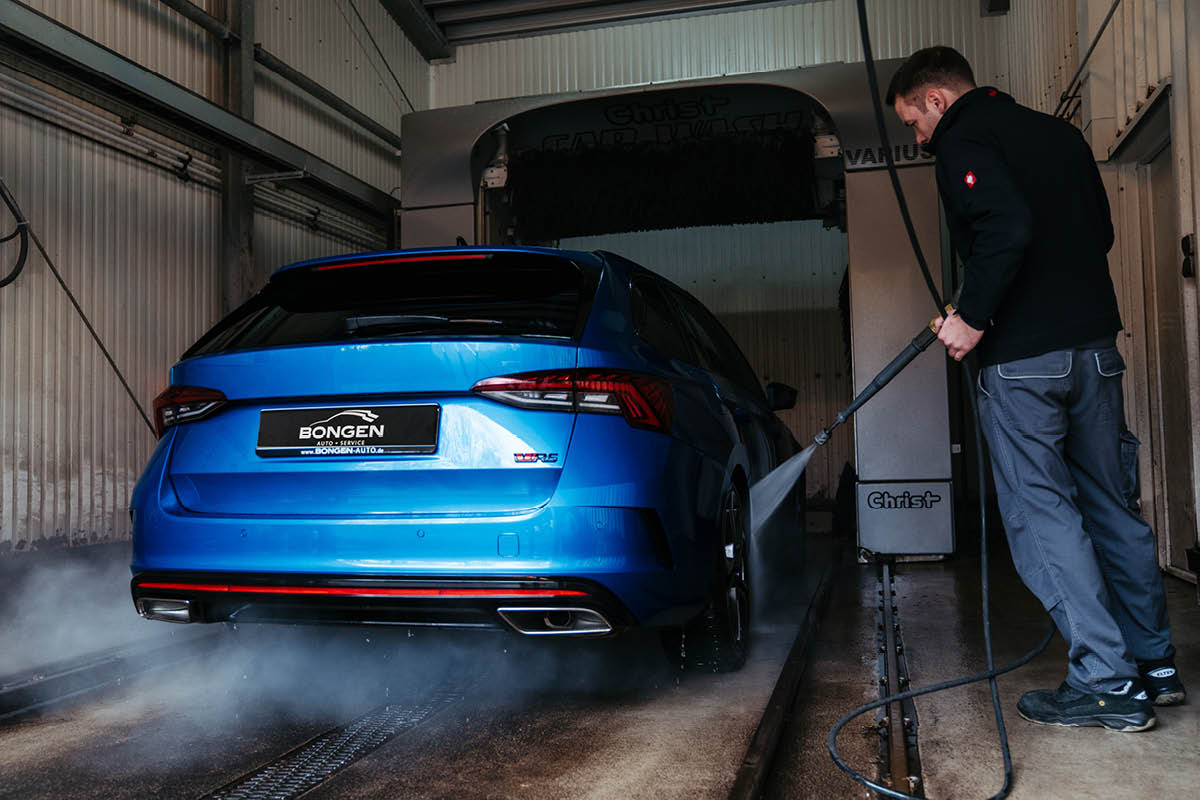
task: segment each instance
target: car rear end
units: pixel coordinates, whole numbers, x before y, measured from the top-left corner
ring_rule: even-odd
[[[603,262],[588,255],[521,249],[381,253],[301,264],[276,273],[267,287],[198,342],[172,370],[171,385],[155,404],[162,440],[134,493],[134,598],[140,612],[151,618],[180,622],[237,621],[361,622],[513,628],[535,635],[607,633],[652,618],[675,601],[654,582],[671,564],[660,517],[628,485],[644,473],[652,485],[679,450],[668,435],[673,409],[669,383],[629,369],[579,366],[580,348],[603,276]],[[596,442],[592,423],[582,453],[572,439],[580,416],[604,418],[607,441]],[[645,463],[613,470],[607,461],[631,448],[644,450]]]

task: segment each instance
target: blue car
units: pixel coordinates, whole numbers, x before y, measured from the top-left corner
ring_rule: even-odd
[[[302,262],[279,269],[260,292],[216,325],[182,356],[153,409],[161,440],[133,493],[133,600],[142,616],[173,622],[329,622],[514,629],[530,636],[601,636],[640,626],[663,628],[669,642],[683,635],[690,662],[722,670],[737,669],[747,656],[750,611],[749,486],[799,449],[794,438],[772,411],[794,405],[796,390],[774,383],[765,391],[731,337],[700,303],[672,283],[617,255],[516,247],[380,252]]]

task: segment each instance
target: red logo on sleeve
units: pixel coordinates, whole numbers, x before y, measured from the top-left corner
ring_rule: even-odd
[[[964,178],[965,182],[969,188],[973,188],[976,184],[977,180],[975,175],[969,171]]]

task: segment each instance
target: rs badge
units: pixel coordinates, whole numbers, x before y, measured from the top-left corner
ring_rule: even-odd
[[[969,171],[966,175],[964,179],[966,184],[969,188],[973,188],[976,184],[976,177],[973,173]]]
[[[514,460],[518,463],[555,463],[558,459],[558,453],[514,453]]]

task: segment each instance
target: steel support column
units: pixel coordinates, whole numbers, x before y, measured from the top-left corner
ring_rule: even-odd
[[[253,187],[246,184],[247,162],[240,154],[227,147],[222,149],[222,229],[220,275],[220,312],[223,317],[240,304],[251,292],[256,281],[253,247]],[[229,28],[233,35],[224,39],[225,48],[224,71],[225,104],[229,112],[251,122],[254,116],[254,0],[227,0]]]

